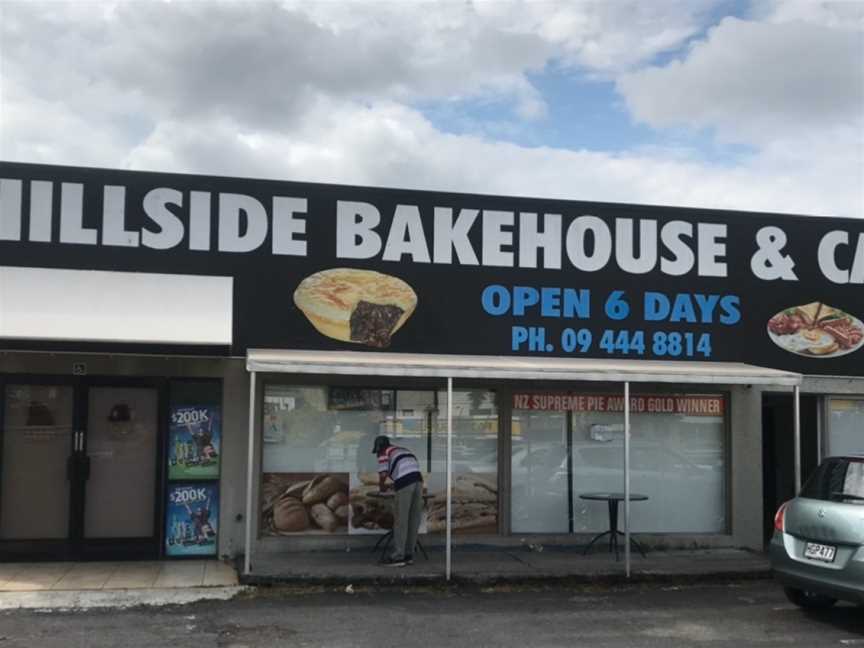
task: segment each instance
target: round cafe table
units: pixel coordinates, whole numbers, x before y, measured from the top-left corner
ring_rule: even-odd
[[[378,540],[371,551],[374,553],[381,547],[380,559],[384,559],[387,555],[387,551],[392,543],[393,535],[393,529],[391,528],[382,536]],[[373,492],[368,494],[369,497],[378,498],[389,501],[392,505],[395,495],[393,490],[381,492]],[[423,553],[425,560],[429,559],[428,555],[422,544],[418,533],[417,542],[417,548]],[[429,500],[434,499],[435,495],[423,494],[424,504],[424,511]]]
[[[587,554],[591,547],[601,538],[607,535],[609,536],[609,552],[615,551],[616,560],[619,560],[619,550],[618,535],[626,535],[618,529],[618,504],[625,499],[625,494],[621,492],[593,492],[580,494],[579,499],[595,501],[606,501],[608,506],[609,522],[609,529],[595,536],[584,549],[583,555]],[[629,501],[644,501],[650,499],[647,495],[630,492]],[[630,541],[645,558],[645,553],[642,547],[631,534]]]

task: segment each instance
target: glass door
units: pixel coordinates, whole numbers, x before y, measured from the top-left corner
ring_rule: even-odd
[[[569,498],[570,489],[568,451],[570,439],[567,413],[555,411],[514,410],[513,414],[511,450],[511,528],[514,533],[566,533],[572,530],[572,502]]]
[[[86,454],[90,461],[90,468],[86,491],[84,531],[85,538],[113,538],[148,537],[154,534],[154,500],[158,427],[157,422],[157,396],[156,389],[96,387],[89,390],[88,423],[86,437]]]
[[[28,384],[22,383],[5,384],[2,390],[2,424],[0,430],[0,542],[9,555],[62,558],[67,555],[74,509],[70,489],[71,481],[74,477],[75,410],[74,388],[67,384]]]
[[[161,467],[160,388],[152,383],[120,379],[27,377],[0,383],[0,558],[9,560],[158,558],[159,535]]]
[[[158,550],[158,532],[156,498],[158,481],[159,415],[159,391],[156,387],[90,385],[86,397],[86,423],[83,447],[86,483],[83,490],[83,513],[82,542],[85,555],[99,557],[145,555],[155,555]]]

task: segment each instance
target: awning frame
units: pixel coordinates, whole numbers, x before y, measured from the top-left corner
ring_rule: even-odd
[[[574,381],[728,384],[756,384],[782,386],[801,385],[801,374],[739,363],[570,358],[523,356],[490,356],[339,351],[317,351],[249,349],[247,356],[247,369],[251,372],[353,375],[470,379]]]
[[[252,569],[253,515],[255,462],[256,373],[278,373],[369,376],[445,378],[448,396],[447,415],[446,557],[445,578],[451,580],[452,558],[452,400],[453,380],[457,378],[496,380],[611,382],[624,383],[624,497],[625,573],[629,579],[631,572],[630,527],[630,383],[731,384],[792,386],[794,394],[795,482],[797,493],[801,484],[800,451],[800,394],[801,374],[738,363],[727,363],[601,359],[417,354],[249,349],[247,357],[247,369],[250,373],[250,391],[244,574],[249,575]]]

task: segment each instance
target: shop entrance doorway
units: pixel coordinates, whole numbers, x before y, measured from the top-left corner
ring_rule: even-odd
[[[762,403],[763,492],[764,496],[763,518],[764,540],[767,545],[773,533],[773,519],[779,505],[795,496],[795,457],[793,396],[785,394],[764,394]],[[800,400],[801,450],[801,471],[803,484],[819,463],[819,396],[801,394]]]
[[[160,461],[163,434],[159,424],[160,386],[140,380],[84,378],[12,377],[0,383],[0,553],[4,560],[66,560],[145,559],[158,557]]]

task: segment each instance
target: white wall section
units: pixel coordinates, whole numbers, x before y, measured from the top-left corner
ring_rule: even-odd
[[[74,340],[98,342],[124,342],[203,345],[230,345],[232,341],[232,304],[233,280],[229,277],[4,267],[0,266],[0,338],[43,340]]]

